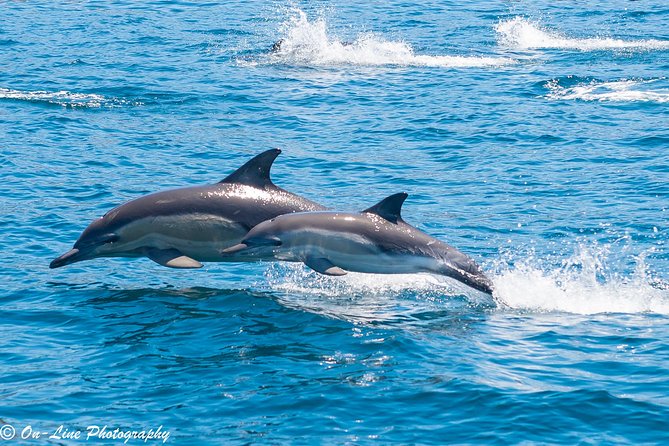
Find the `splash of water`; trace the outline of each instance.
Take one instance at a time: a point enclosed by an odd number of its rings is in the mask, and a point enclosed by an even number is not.
[[[500,21],[495,28],[501,45],[522,49],[571,49],[587,51],[625,49],[632,50],[660,50],[669,49],[669,41],[652,39],[642,40],[626,40],[602,37],[584,38],[572,38],[551,30],[546,29],[522,17],[515,17],[511,19]]]
[[[373,33],[362,33],[350,42],[342,41],[329,35],[326,20],[321,18],[311,21],[303,11],[295,8],[292,15],[281,27],[283,38],[269,57],[271,62],[308,66],[340,66],[344,65],[365,66],[412,66],[458,68],[471,67],[495,67],[516,63],[513,59],[501,57],[461,56],[445,55],[417,55],[408,43],[401,41],[389,41]]]
[[[330,277],[319,274],[307,269],[302,264],[274,263],[265,273],[265,286],[283,305],[324,315],[334,318],[363,323],[371,322],[416,321],[420,314],[445,311],[456,312],[473,307],[486,308],[494,306],[494,302],[491,297],[450,279],[426,274],[399,274],[395,275],[351,273],[341,277]]]
[[[494,300],[452,280],[427,274],[380,275],[352,273],[335,278],[320,275],[297,264],[273,264],[266,273],[266,280],[271,291],[280,295],[279,300],[286,305],[349,320],[362,321],[396,320],[426,311],[456,311],[470,307],[510,309],[533,312],[564,312],[578,314],[617,313],[648,313],[669,314],[669,284],[655,278],[649,273],[643,254],[634,258],[636,269],[628,275],[617,273],[618,262],[625,262],[630,259],[612,259],[612,247],[578,245],[574,254],[561,260],[559,267],[547,266],[547,261],[531,254],[524,253],[520,261],[514,261],[511,254],[504,254],[495,265],[496,274],[492,277],[495,287]]]
[[[289,264],[273,264],[267,272],[266,277],[273,288],[278,290],[329,297],[350,296],[378,296],[408,292],[419,294],[430,294],[436,291],[443,295],[456,295],[469,294],[471,290],[466,286],[447,278],[443,278],[427,274],[370,274],[349,272],[346,276],[336,277],[325,276],[307,269],[300,264]]]
[[[549,91],[545,98],[553,100],[609,101],[614,102],[642,102],[669,103],[669,87],[657,87],[657,83],[664,81],[666,79],[659,79],[639,80],[627,79],[609,82],[593,81],[580,83],[574,86],[562,86],[559,79],[555,79],[548,82],[545,86]],[[656,87],[652,90],[647,88],[651,84]]]
[[[97,94],[89,94],[72,92],[64,90],[53,92],[39,90],[35,91],[24,91],[2,88],[0,88],[0,99],[24,101],[58,105],[65,107],[80,108],[91,108],[131,106],[142,105],[140,102],[136,102],[115,98],[110,98]]]
[[[652,277],[647,268],[643,255],[636,257],[636,269],[629,276],[615,273],[608,260],[609,251],[607,247],[587,246],[579,246],[572,256],[563,260],[561,267],[545,269],[541,267],[541,260],[531,254],[513,266],[514,262],[501,261],[498,266],[499,272],[494,278],[495,288],[495,298],[500,306],[518,310],[545,312],[565,312],[579,314],[614,313],[647,313],[669,314],[669,288]]]

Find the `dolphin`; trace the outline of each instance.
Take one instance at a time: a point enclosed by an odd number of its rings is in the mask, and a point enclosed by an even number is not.
[[[101,257],[146,257],[163,266],[175,268],[201,268],[202,262],[245,261],[243,256],[222,255],[220,251],[224,248],[239,243],[248,231],[259,223],[285,213],[324,210],[323,206],[282,189],[273,184],[270,178],[270,168],[281,150],[273,149],[259,154],[220,182],[215,184],[182,188],[149,194],[120,205],[92,222],[82,233],[72,249],[52,261],[49,268],[56,268],[80,261]]]
[[[273,43],[269,50],[270,55],[271,54],[275,54],[280,52],[284,50],[286,45],[286,40],[282,38]],[[342,41],[344,42],[340,42],[342,47],[347,48],[345,47],[350,47],[354,45],[354,42],[348,41]]]
[[[270,49],[270,53],[277,53],[281,51],[282,47],[284,44],[284,39],[279,39],[278,41],[274,42]]]
[[[282,215],[261,223],[249,231],[240,244],[224,249],[223,253],[234,255],[242,253],[262,259],[302,262],[312,269],[322,274],[334,276],[345,275],[348,271],[386,274],[428,272],[450,277],[476,290],[489,294],[493,293],[493,284],[474,261],[462,252],[406,223],[401,216],[401,207],[408,195],[403,192],[385,198],[377,204],[359,213],[346,213],[327,211],[305,212]]]

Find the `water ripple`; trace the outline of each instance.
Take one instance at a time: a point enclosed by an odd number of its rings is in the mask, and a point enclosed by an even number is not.
[[[144,105],[140,102],[126,99],[106,97],[98,94],[82,93],[71,92],[64,90],[52,92],[40,90],[28,91],[15,90],[4,88],[0,88],[0,100],[5,100],[24,101],[37,103],[57,105],[69,108],[109,108],[129,106],[139,106]]]
[[[546,95],[546,99],[557,100],[573,100],[607,102],[646,102],[662,104],[669,103],[669,84],[666,78],[650,79],[626,79],[606,82],[595,80],[580,82],[574,82],[571,77],[550,80],[544,87],[550,92]]]

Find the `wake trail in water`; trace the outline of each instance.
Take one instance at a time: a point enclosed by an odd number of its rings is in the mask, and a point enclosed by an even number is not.
[[[266,274],[270,290],[281,293],[281,301],[286,305],[349,320],[366,321],[397,320],[427,311],[459,311],[465,308],[498,308],[534,312],[561,312],[587,315],[601,313],[653,313],[669,315],[669,283],[654,278],[647,270],[643,256],[635,257],[636,269],[628,275],[616,274],[617,261],[608,261],[609,248],[578,246],[574,255],[562,260],[560,267],[545,267],[546,261],[525,253],[518,263],[509,258],[500,259],[495,268],[497,272],[492,277],[495,286],[494,299],[447,278],[425,274],[380,275],[353,273],[335,278],[320,275],[297,264],[274,264]]]
[[[98,94],[77,93],[64,90],[53,92],[40,90],[34,91],[25,91],[2,88],[0,88],[0,100],[6,100],[23,101],[63,106],[73,108],[111,108],[127,106],[133,106],[144,105],[140,102],[132,101],[124,99],[106,97]]]
[[[648,39],[644,40],[627,40],[605,37],[573,38],[552,30],[547,29],[522,17],[515,17],[511,19],[500,21],[495,28],[500,45],[522,49],[571,49],[585,51],[610,50],[669,50],[669,40]]]
[[[587,82],[579,82],[575,84],[568,79],[555,79],[545,83],[545,88],[549,91],[545,98],[552,100],[573,100],[607,102],[638,102],[669,103],[669,82],[663,78],[658,79],[626,79],[606,82],[594,80]]]
[[[417,55],[414,50],[408,43],[400,41],[389,41],[373,33],[362,33],[349,42],[342,41],[329,35],[326,21],[322,17],[311,22],[303,11],[296,9],[291,17],[282,26],[283,37],[269,56],[269,62],[308,66],[386,66],[437,67],[447,68],[494,67],[515,64],[515,60],[502,57],[440,55]]]
[[[363,323],[374,322],[410,321],[415,322],[419,314],[448,311],[457,312],[472,308],[490,308],[495,306],[495,302],[490,296],[472,289],[456,281],[444,277],[427,274],[378,274],[350,273],[340,277],[331,277],[322,275],[307,269],[303,265],[294,263],[275,263],[267,270],[265,277],[267,290],[272,292],[283,305],[308,311],[334,318]]]

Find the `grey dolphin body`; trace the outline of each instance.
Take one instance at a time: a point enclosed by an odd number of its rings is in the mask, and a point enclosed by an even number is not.
[[[492,294],[493,285],[480,268],[472,259],[449,245],[434,238],[403,221],[400,214],[402,204],[407,196],[405,192],[388,197],[372,207],[360,213],[310,212],[283,215],[261,223],[248,232],[240,244],[223,250],[232,255],[244,253],[266,259],[302,262],[319,273],[336,276],[346,274],[346,270],[369,273],[405,273],[428,272],[447,276],[487,294]]]
[[[286,46],[286,41],[282,38],[277,41],[273,43],[269,50],[270,54],[275,54],[279,53],[284,50]],[[350,47],[354,45],[354,43],[349,41],[343,41],[345,42],[341,42],[341,45],[346,48],[346,47]]]
[[[285,213],[324,210],[323,206],[277,187],[270,179],[270,167],[281,151],[275,148],[256,156],[219,183],[164,191],[147,195],[118,206],[90,224],[83,232],[70,251],[53,260],[49,267],[56,268],[76,262],[101,257],[147,257],[164,266],[179,268],[197,268],[203,265],[199,262],[220,261],[244,261],[257,259],[240,256],[221,255],[220,250],[240,242],[249,230],[259,223]]]

